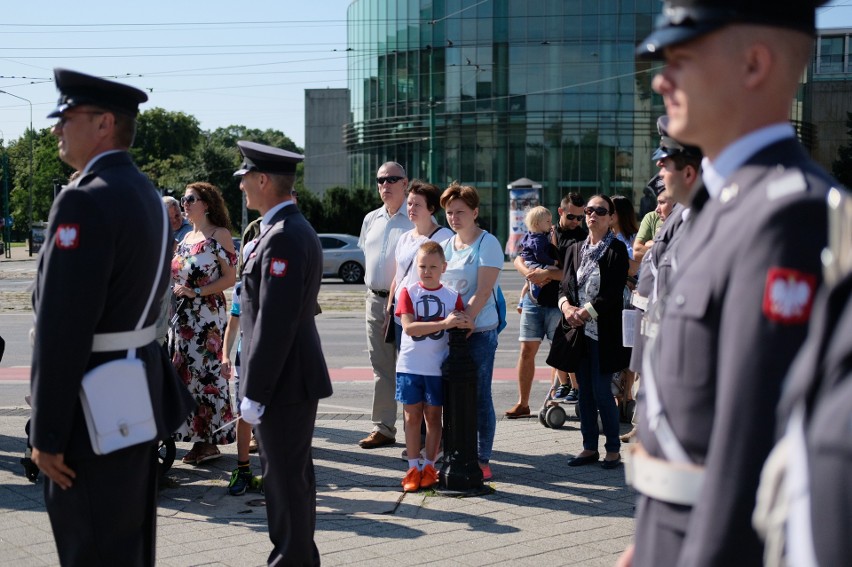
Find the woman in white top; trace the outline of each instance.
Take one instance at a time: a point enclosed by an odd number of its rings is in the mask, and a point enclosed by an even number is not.
[[[475,221],[478,215],[479,197],[475,188],[454,183],[442,193],[440,202],[446,213],[448,224],[457,234],[443,243],[447,266],[442,282],[459,293],[465,305],[464,314],[474,319],[474,329],[468,340],[470,354],[477,367],[477,400],[478,458],[484,481],[492,477],[489,462],[492,450],[496,421],[491,391],[494,358],[496,351],[499,320],[495,291],[504,260],[503,250],[497,238],[480,228]]]
[[[414,178],[410,183],[406,200],[408,218],[415,224],[414,228],[403,234],[397,242],[395,253],[396,271],[390,290],[387,309],[393,314],[393,302],[398,301],[401,290],[418,281],[417,272],[413,265],[419,247],[428,240],[442,242],[453,236],[453,231],[437,224],[433,216],[439,205],[440,191],[436,186]],[[399,348],[402,331],[400,318],[395,316],[397,350]]]

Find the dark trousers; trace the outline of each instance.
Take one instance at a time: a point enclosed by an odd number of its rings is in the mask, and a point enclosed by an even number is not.
[[[294,404],[271,406],[267,408],[256,431],[260,446],[269,535],[274,547],[268,558],[268,565],[289,566],[320,565],[319,553],[314,541],[316,517],[316,486],[311,449],[318,403],[318,399]]]
[[[47,478],[45,482],[45,501],[52,527],[61,566],[128,566],[149,567],[155,564],[155,548],[158,470],[155,445],[143,444],[82,461],[66,456],[67,465],[77,474],[70,489],[64,491]]]
[[[612,373],[601,373],[599,369],[599,341],[586,337],[587,353],[581,360],[576,373],[579,389],[579,402],[581,429],[584,450],[598,451],[599,432],[597,417],[599,411],[605,437],[605,451],[615,453],[620,451],[618,408],[612,393]]]

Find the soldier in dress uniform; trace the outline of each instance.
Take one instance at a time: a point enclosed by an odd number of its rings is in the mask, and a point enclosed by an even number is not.
[[[820,253],[827,239],[825,198],[833,180],[809,158],[787,117],[802,73],[812,54],[816,1],[778,3],[765,0],[667,0],[654,32],[636,49],[640,57],[662,58],[666,63],[652,85],[663,96],[669,118],[668,133],[679,142],[698,146],[704,151],[703,181],[711,197],[679,246],[677,274],[662,313],[658,335],[646,345],[643,375],[646,402],[640,415],[639,446],[633,454],[631,483],[640,493],[635,547],[628,548],[621,562],[639,565],[752,565],[761,562],[762,546],[750,522],[761,467],[772,445],[775,427],[775,410],[788,366],[803,342],[815,292],[821,281]]]
[[[240,386],[242,419],[254,425],[260,446],[270,539],[274,546],[268,558],[269,565],[319,565],[320,559],[314,540],[316,508],[316,488],[311,448],[318,401],[333,394],[315,322],[317,298],[322,276],[322,249],[316,233],[293,202],[291,193],[295,179],[296,165],[304,159],[301,155],[253,142],[239,141],[238,146],[244,158],[241,167],[234,175],[241,177],[240,188],[245,193],[247,206],[262,215],[259,236],[243,267],[241,302],[242,360],[243,379]]]
[[[158,468],[155,440],[98,456],[92,448],[79,397],[83,373],[104,363],[128,356],[128,349],[136,349],[136,357],[143,361],[160,438],[169,436],[191,410],[191,398],[156,340],[156,322],[167,283],[173,242],[161,199],[150,181],[136,168],[128,152],[133,140],[139,104],[147,100],[146,94],[136,88],[68,70],[55,69],[55,82],[61,94],[57,108],[48,116],[59,118],[52,131],[59,140],[59,158],[82,173],[53,202],[43,250],[39,256],[33,304],[36,319],[31,374],[32,410],[30,440],[33,447],[32,459],[46,476],[45,501],[62,565],[154,565]],[[142,329],[133,332],[145,310],[149,305]]]
[[[849,512],[852,507],[852,380],[852,199],[848,193],[834,188],[829,195],[830,217],[830,246],[824,255],[826,285],[815,303],[807,340],[790,371],[777,413],[780,438],[764,467],[754,519],[755,527],[765,540],[764,564],[768,566],[826,566],[847,564],[852,553],[852,525],[849,521]]]
[[[666,191],[676,204],[653,239],[653,245],[643,257],[637,286],[632,297],[632,302],[642,313],[642,317],[638,318],[635,333],[635,341],[631,354],[630,369],[640,373],[645,341],[650,336],[655,336],[658,328],[660,309],[655,306],[667,299],[676,263],[676,251],[678,243],[686,232],[685,227],[692,222],[709,197],[700,179],[702,152],[698,147],[685,145],[670,137],[667,130],[668,117],[664,115],[656,120],[661,142],[651,157],[660,168],[659,177],[663,182]],[[633,439],[639,429],[635,426],[637,419],[634,415],[634,428],[620,438],[624,442]],[[645,393],[640,389],[640,405]]]

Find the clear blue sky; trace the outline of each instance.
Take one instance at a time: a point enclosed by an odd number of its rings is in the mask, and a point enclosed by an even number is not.
[[[44,117],[54,106],[58,96],[52,81],[52,67],[63,67],[103,76],[116,76],[133,85],[149,91],[150,101],[143,108],[159,107],[195,115],[204,130],[234,124],[281,130],[299,145],[304,146],[304,88],[346,88],[346,12],[351,0],[237,0],[152,0],[146,3],[82,0],[69,4],[49,0],[22,0],[4,3],[0,25],[0,89],[32,101],[34,127],[40,129],[54,122]],[[29,104],[0,92],[0,137],[10,140],[18,138],[29,124]],[[833,0],[819,12],[819,28],[852,27],[852,0]]]

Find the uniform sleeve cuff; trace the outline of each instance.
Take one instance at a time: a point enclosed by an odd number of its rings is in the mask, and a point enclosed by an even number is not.
[[[598,314],[590,302],[586,302],[583,306],[590,315],[593,320],[595,320],[598,318]]]

